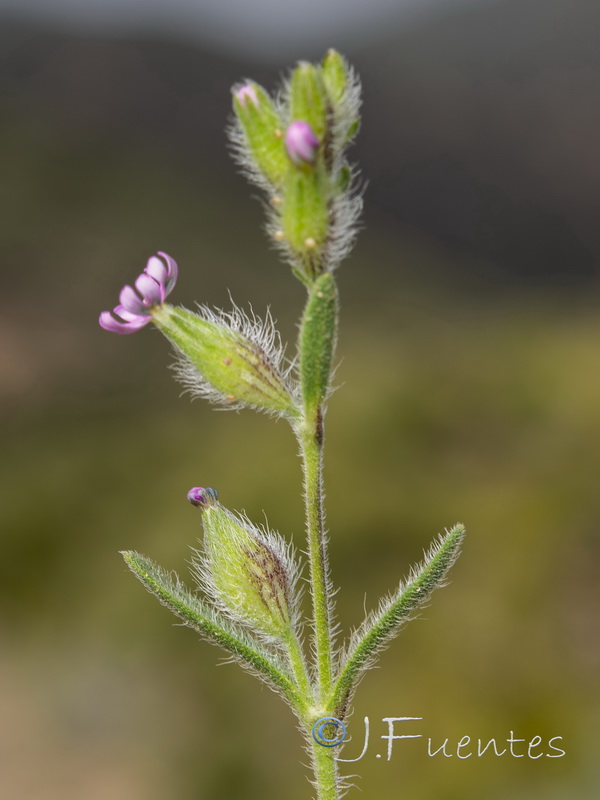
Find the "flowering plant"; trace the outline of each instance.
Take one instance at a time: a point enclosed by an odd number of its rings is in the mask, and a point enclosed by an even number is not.
[[[354,171],[345,154],[359,128],[360,87],[356,76],[341,55],[331,49],[320,64],[299,63],[275,100],[254,81],[233,88],[234,122],[230,132],[235,156],[249,178],[268,195],[268,231],[309,295],[300,322],[296,358],[289,363],[270,315],[262,320],[235,307],[229,312],[200,307],[197,313],[165,303],[179,274],[176,262],[165,252],[152,256],[133,286],[123,287],[115,310],[102,312],[98,321],[104,329],[121,334],[132,333],[153,322],[172,344],[178,356],[177,375],[191,391],[227,408],[251,407],[288,420],[297,438],[303,465],[311,610],[310,655],[304,650],[305,623],[298,584],[301,564],[292,546],[281,535],[221,506],[215,489],[194,486],[187,497],[201,511],[205,543],[192,564],[200,592],[194,593],[147,557],[128,550],[122,555],[140,581],[187,625],[223,649],[284,697],[297,717],[312,758],[318,800],[338,800],[344,788],[336,758],[356,685],[384,646],[444,580],[459,551],[465,528],[459,523],[436,540],[420,565],[358,626],[343,649],[337,648],[333,596],[328,563],[322,480],[325,414],[330,389],[338,321],[338,295],[334,270],[352,248],[361,204]]]

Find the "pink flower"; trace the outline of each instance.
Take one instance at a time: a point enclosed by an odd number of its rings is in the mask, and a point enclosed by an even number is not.
[[[129,334],[139,330],[150,322],[152,318],[152,309],[161,305],[174,287],[178,276],[178,268],[176,263],[170,256],[163,252],[159,252],[156,256],[150,257],[143,272],[139,275],[134,284],[135,289],[128,285],[124,286],[119,295],[119,304],[111,311],[103,311],[99,317],[99,325],[106,330],[122,334]]]

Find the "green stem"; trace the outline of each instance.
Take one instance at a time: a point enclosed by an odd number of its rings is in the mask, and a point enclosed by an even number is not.
[[[313,766],[315,777],[315,783],[317,790],[317,800],[339,800],[337,773],[337,763],[334,758],[334,748],[330,748],[324,747],[313,741],[312,746]]]
[[[290,658],[290,662],[296,682],[306,705],[309,706],[313,699],[313,690],[310,681],[304,655],[299,641],[295,633],[291,633],[286,642],[287,650]]]
[[[323,476],[324,411],[329,389],[336,338],[338,313],[337,289],[332,274],[326,271],[316,279],[311,287],[301,321],[298,345],[298,367],[303,405],[303,418],[293,425],[299,442],[303,469],[311,596],[313,609],[313,651],[315,660],[316,682],[314,701],[317,718],[328,714],[327,702],[332,689],[332,653],[333,647],[331,590],[329,580],[323,497]],[[311,739],[314,771],[319,800],[338,800],[336,764],[331,751]]]
[[[325,701],[331,689],[332,671],[331,612],[329,598],[330,593],[324,520],[322,478],[323,458],[323,421],[321,408],[318,407],[312,420],[307,420],[299,434],[299,438],[304,475],[309,564],[314,626],[314,639],[318,680],[318,694],[321,704]]]

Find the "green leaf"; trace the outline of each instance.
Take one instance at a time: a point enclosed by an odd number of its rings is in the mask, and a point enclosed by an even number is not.
[[[382,600],[378,609],[366,618],[362,625],[352,637],[343,666],[335,684],[328,707],[339,717],[343,718],[353,693],[362,675],[373,663],[376,656],[398,632],[403,624],[410,619],[415,610],[426,602],[436,588],[443,586],[448,573],[458,556],[465,533],[465,527],[459,523],[433,543],[423,562],[413,569],[407,581],[401,583],[395,594]]]
[[[338,303],[337,290],[334,278],[330,273],[324,273],[313,284],[302,319],[299,342],[299,373],[305,409],[308,416],[326,399],[329,389],[332,361],[337,331],[337,307]]]
[[[159,601],[173,612],[189,627],[195,630],[206,640],[223,648],[240,663],[285,697],[295,710],[301,709],[304,703],[287,668],[276,655],[231,622],[189,591],[175,575],[169,573],[147,557],[133,551],[123,551],[122,555],[132,572]]]

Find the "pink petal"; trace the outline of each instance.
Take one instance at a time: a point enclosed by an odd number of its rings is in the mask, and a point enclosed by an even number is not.
[[[167,276],[167,280],[165,284],[165,297],[171,292],[175,285],[178,278],[178,266],[175,260],[165,253],[159,250],[158,255],[162,257],[166,262]]]
[[[168,276],[168,272],[167,268],[161,259],[156,256],[153,256],[149,258],[146,266],[144,272],[152,277],[158,283],[164,286],[166,283]]]
[[[164,287],[148,274],[143,273],[135,280],[135,287],[143,299],[144,306],[149,308],[161,304],[165,298],[165,292]]]
[[[137,315],[145,315],[150,313],[141,299],[131,286],[127,285],[121,290],[119,297],[120,304],[128,311]]]
[[[128,322],[132,321],[141,320],[147,321],[147,316],[144,316],[130,312],[121,305],[118,305],[113,308],[112,313],[121,319]]]
[[[99,323],[102,328],[111,332],[122,334],[130,334],[135,332],[143,327],[150,322],[150,317],[145,318],[139,317],[134,320],[122,322],[112,316],[111,312],[107,311],[103,311],[99,317]]]

